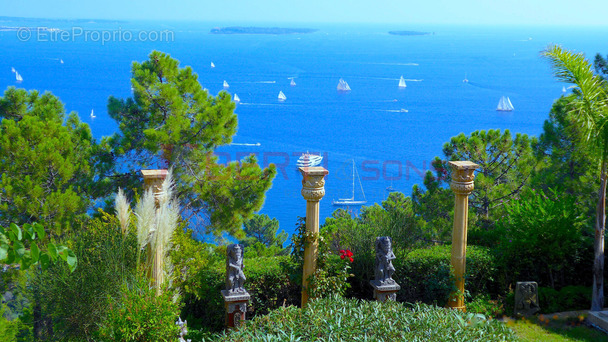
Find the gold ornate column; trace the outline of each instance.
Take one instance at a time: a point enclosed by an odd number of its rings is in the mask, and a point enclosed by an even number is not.
[[[455,204],[451,256],[451,263],[455,278],[455,286],[457,290],[451,294],[448,304],[449,307],[465,312],[464,297],[464,279],[466,264],[466,252],[467,236],[468,214],[468,197],[474,188],[474,171],[480,166],[469,161],[450,161],[449,163],[452,168],[452,180],[450,186],[455,194]]]
[[[325,194],[324,186],[325,182],[324,177],[330,172],[322,167],[301,167],[299,169],[303,176],[301,194],[307,202],[306,211],[306,241],[304,255],[302,301],[302,307],[305,306],[308,300],[308,279],[314,273],[316,266],[318,251],[319,219],[319,202]]]

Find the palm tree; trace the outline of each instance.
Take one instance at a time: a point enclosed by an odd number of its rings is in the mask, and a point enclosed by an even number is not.
[[[597,147],[598,158],[601,163],[600,185],[596,215],[594,250],[593,283],[593,290],[591,311],[601,311],[604,304],[603,281],[604,257],[604,239],[606,215],[606,188],[608,177],[608,105],[607,86],[606,82],[601,76],[594,74],[591,64],[582,53],[576,53],[566,50],[559,46],[550,46],[542,53],[551,63],[554,74],[557,80],[575,85],[573,92],[574,96],[569,113],[583,130],[584,139]]]

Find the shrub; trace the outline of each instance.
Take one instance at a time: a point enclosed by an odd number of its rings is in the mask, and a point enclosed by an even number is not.
[[[396,302],[382,303],[332,297],[310,301],[304,310],[292,306],[278,309],[265,316],[261,316],[247,322],[241,329],[214,336],[214,341],[266,341],[275,340],[280,341],[289,340],[316,341],[320,340],[333,341],[515,341],[515,335],[504,324],[477,314],[467,314],[454,310],[420,304],[414,305],[406,305]]]
[[[110,307],[107,317],[100,325],[98,340],[103,341],[119,341],[123,342],[132,341],[176,341],[179,335],[179,326],[175,324],[179,316],[180,304],[176,303],[171,291],[163,290],[158,296],[156,289],[150,285],[147,279],[137,277],[123,285],[121,295],[116,298],[108,297]]]
[[[541,313],[551,313],[567,311],[582,310],[588,309],[591,302],[591,298],[592,292],[591,288],[582,286],[566,286],[558,291],[547,287],[539,287],[539,302]]]
[[[78,256],[78,267],[72,273],[66,264],[53,264],[48,270],[38,273],[34,281],[33,295],[40,308],[44,318],[51,319],[53,324],[52,329],[44,333],[52,340],[73,340],[77,341],[90,340],[100,321],[109,309],[108,303],[104,299],[110,296],[117,296],[123,283],[136,273],[137,240],[133,232],[123,236],[120,226],[115,217],[102,213],[103,218],[91,220],[71,236],[73,252]]]
[[[519,199],[504,205],[508,215],[498,222],[497,234],[501,237],[494,249],[503,272],[504,282],[508,285],[523,280],[533,280],[542,285],[554,288],[562,286],[567,274],[577,272],[570,272],[571,268],[578,263],[584,248],[584,242],[581,229],[584,219],[580,210],[576,207],[574,197],[551,189],[546,193],[540,190],[531,189],[522,193]]]
[[[398,293],[398,300],[412,302],[435,303],[439,305],[444,305],[453,289],[453,281],[450,275],[451,246],[434,246],[430,248],[415,249],[407,254],[403,251],[396,251],[397,259],[392,261],[396,269],[393,278],[401,285],[401,289]],[[495,293],[493,286],[496,271],[494,259],[487,248],[475,246],[467,246],[465,288],[470,295],[474,296],[484,293]]]

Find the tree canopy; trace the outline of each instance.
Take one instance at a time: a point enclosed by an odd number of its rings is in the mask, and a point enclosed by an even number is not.
[[[114,152],[117,178],[126,188],[129,183],[133,189],[139,186],[139,169],[172,167],[177,187],[177,197],[183,208],[181,212],[204,228],[205,233],[226,231],[239,236],[243,236],[241,228],[243,222],[262,206],[265,193],[270,187],[276,172],[274,165],[262,169],[258,166],[256,158],[252,155],[239,162],[235,161],[225,165],[218,163],[218,159],[213,153],[216,147],[231,143],[237,127],[237,120],[230,94],[224,91],[215,96],[210,95],[200,84],[197,76],[190,67],[181,68],[178,61],[165,53],[153,51],[145,62],[133,62],[131,84],[133,88],[133,97],[125,99],[110,97],[108,103],[108,113],[118,123],[119,131],[107,141]]]
[[[97,148],[87,124],[81,122],[75,113],[71,113],[66,117],[64,106],[58,98],[49,93],[42,94],[37,91],[28,91],[9,87],[0,99],[0,225],[7,226],[13,222],[18,224],[42,222],[52,234],[58,234],[71,226],[74,220],[84,216],[93,198],[94,189],[92,182],[95,176],[95,160],[94,155]]]

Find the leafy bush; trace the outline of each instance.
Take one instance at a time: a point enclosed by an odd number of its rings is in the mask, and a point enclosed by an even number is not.
[[[403,287],[398,293],[398,300],[402,301],[413,302],[435,303],[439,305],[444,305],[453,289],[453,281],[450,275],[451,246],[434,246],[430,248],[417,249],[407,253],[397,250],[397,259],[392,261],[396,269],[393,278]],[[470,295],[474,296],[484,293],[494,293],[493,283],[496,271],[494,258],[486,247],[468,246],[465,279],[465,288]]]
[[[179,316],[180,304],[175,302],[171,291],[163,290],[158,296],[156,289],[150,285],[147,279],[135,277],[132,281],[123,285],[121,294],[116,298],[108,297],[110,307],[106,318],[100,325],[98,340],[103,341],[119,341],[123,342],[132,341],[176,341],[179,335],[179,326],[175,324]]]
[[[501,323],[478,314],[467,314],[454,310],[435,307],[422,304],[406,305],[396,302],[382,303],[332,297],[318,300],[312,300],[304,310],[292,306],[278,309],[265,316],[261,316],[249,321],[240,330],[227,332],[206,340],[209,341],[280,341],[291,340],[316,341],[320,340],[331,341],[516,341],[513,332]]]
[[[539,287],[539,302],[541,313],[551,313],[567,311],[582,310],[588,309],[591,302],[591,298],[592,292],[591,288],[582,286],[566,286],[559,290],[545,287]]]
[[[72,241],[72,248],[78,256],[78,268],[72,273],[66,264],[53,264],[48,270],[38,273],[34,280],[33,295],[40,308],[42,317],[53,321],[52,330],[42,333],[52,340],[62,339],[79,341],[90,340],[99,322],[110,308],[105,298],[117,296],[123,283],[136,273],[137,240],[133,232],[123,236],[118,222],[115,217],[102,213],[103,218],[91,220],[70,237]]]
[[[501,237],[494,249],[503,272],[503,276],[507,285],[523,280],[535,280],[541,285],[556,288],[568,274],[570,269],[578,263],[584,246],[583,236],[581,231],[583,219],[582,213],[576,209],[574,197],[551,189],[546,193],[541,190],[531,189],[523,192],[518,200],[508,203],[505,207],[508,215],[498,222],[497,234]]]

